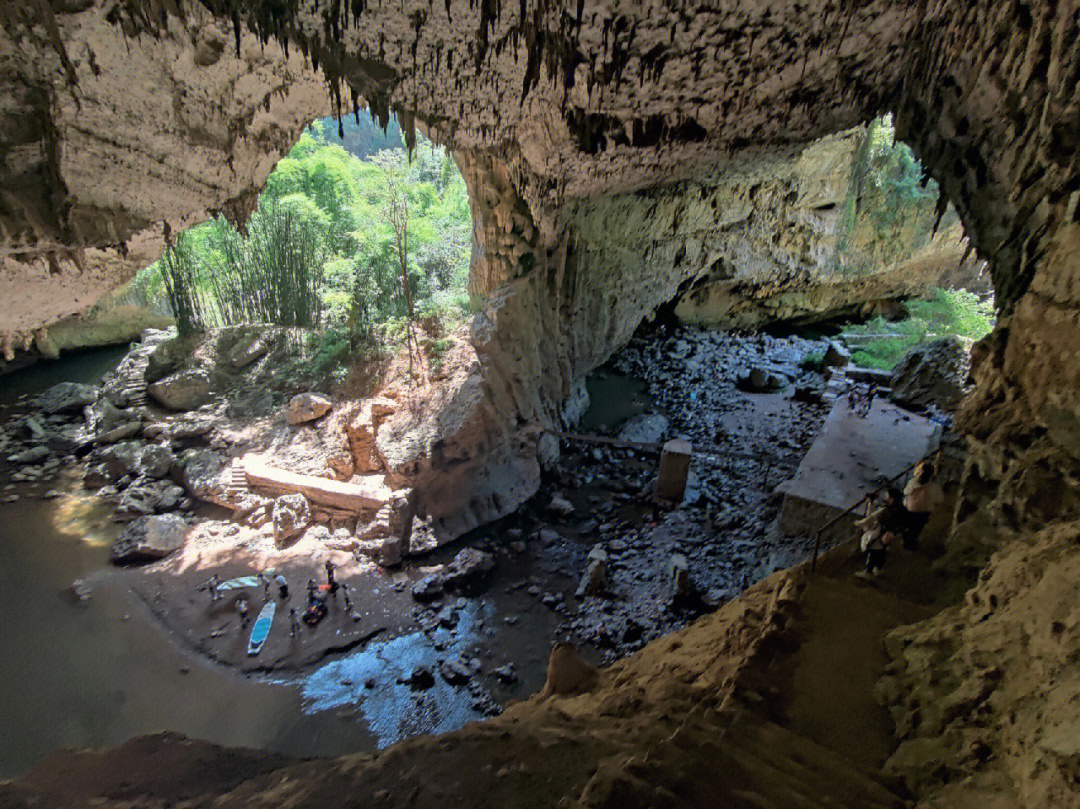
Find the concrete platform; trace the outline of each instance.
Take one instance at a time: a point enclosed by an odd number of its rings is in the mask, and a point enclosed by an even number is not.
[[[795,476],[777,488],[785,495],[778,524],[783,534],[809,536],[821,525],[860,500],[883,480],[892,477],[937,448],[941,434],[941,426],[877,397],[867,416],[861,419],[849,409],[846,397],[837,399],[818,436],[797,469]],[[826,538],[850,538],[855,518],[847,518],[839,522]]]
[[[251,489],[266,491],[276,495],[296,493],[302,493],[313,503],[352,513],[379,508],[390,500],[392,493],[389,487],[384,484],[382,475],[364,476],[362,482],[344,482],[296,473],[271,466],[260,459],[249,456],[242,462],[247,484]]]

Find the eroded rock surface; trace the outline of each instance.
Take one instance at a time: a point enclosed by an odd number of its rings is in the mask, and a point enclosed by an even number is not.
[[[970,368],[970,349],[957,337],[939,339],[916,347],[906,354],[894,371],[891,381],[893,391],[890,397],[907,407],[923,408],[932,405],[948,411],[956,410],[970,390],[967,380]]]

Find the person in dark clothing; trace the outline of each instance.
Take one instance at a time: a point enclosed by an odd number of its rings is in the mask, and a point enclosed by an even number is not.
[[[327,583],[329,586],[330,595],[336,597],[338,588],[339,586],[335,579],[335,566],[331,560],[326,560],[325,567],[327,578]]]
[[[300,632],[300,623],[295,608],[290,608],[289,616],[290,626],[290,637],[296,637]]]
[[[900,493],[895,489],[890,488],[883,493],[880,507],[870,512],[871,500],[867,497],[867,516],[855,523],[856,527],[863,532],[860,538],[860,549],[865,553],[865,569],[856,573],[857,578],[869,580],[877,576],[886,563],[888,545],[899,535],[903,525],[903,509],[900,503]]]
[[[307,598],[309,606],[317,601],[316,592],[316,584],[314,579],[309,579],[307,586]]]
[[[277,584],[279,592],[279,597],[283,600],[287,600],[289,597],[289,590],[287,581],[283,575],[279,573],[275,578],[275,583]]]

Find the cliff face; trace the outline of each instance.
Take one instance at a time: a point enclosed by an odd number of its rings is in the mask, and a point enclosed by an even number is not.
[[[9,359],[14,348],[27,343],[34,330],[86,309],[159,255],[168,234],[206,218],[216,210],[241,219],[252,205],[266,176],[312,118],[326,113],[329,104],[322,83],[298,53],[286,58],[277,43],[262,44],[250,33],[242,37],[239,57],[229,28],[195,3],[177,4],[181,14],[130,20],[116,3],[8,4],[0,13],[0,149],[6,157],[0,168],[0,297],[9,303],[0,314],[0,341]]]

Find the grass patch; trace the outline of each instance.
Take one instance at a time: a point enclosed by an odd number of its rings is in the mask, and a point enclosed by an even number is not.
[[[888,321],[879,316],[863,324],[849,326],[843,330],[843,336],[852,350],[852,359],[857,365],[891,371],[908,351],[916,345],[946,336],[956,336],[972,340],[982,339],[994,326],[993,301],[964,290],[935,289],[933,299],[910,301],[904,304],[908,317],[898,321]]]
[[[801,358],[798,364],[802,370],[820,373],[825,369],[825,350],[819,350],[808,353]]]

